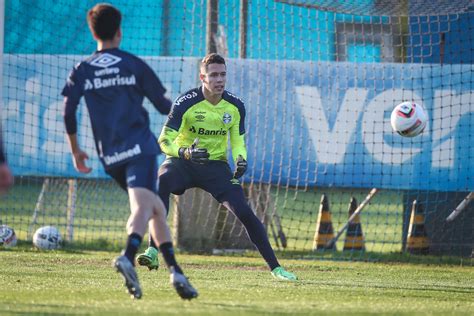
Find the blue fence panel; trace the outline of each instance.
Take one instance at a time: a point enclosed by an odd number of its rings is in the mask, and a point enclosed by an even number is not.
[[[228,65],[228,89],[245,100],[247,111],[247,135],[250,169],[244,179],[284,185],[303,186],[381,187],[397,189],[474,190],[474,156],[474,109],[472,65],[446,65],[354,63],[240,60],[230,59]],[[3,115],[6,143],[10,161],[17,175],[38,175],[79,176],[72,167],[63,128],[61,90],[69,69],[84,56],[4,55],[4,110]],[[198,58],[153,57],[146,59],[163,80],[171,99],[198,84]],[[399,136],[391,130],[389,119],[393,106],[405,100],[420,102],[426,109],[430,119],[424,134],[411,139]],[[93,177],[103,177],[96,155],[85,107],[81,106],[81,111],[78,116],[80,142],[92,156]],[[165,119],[148,104],[153,131],[158,134]]]

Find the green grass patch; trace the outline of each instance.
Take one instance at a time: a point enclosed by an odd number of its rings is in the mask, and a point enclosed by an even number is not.
[[[178,259],[194,285],[199,291],[199,298],[190,302],[181,300],[170,285],[167,271],[162,268],[152,272],[139,267],[138,272],[144,293],[143,300],[132,301],[126,293],[119,276],[111,267],[111,260],[118,254],[109,252],[71,251],[41,252],[18,246],[12,250],[0,250],[0,274],[2,278],[2,292],[0,296],[0,315],[53,315],[150,315],[154,314],[185,315],[237,315],[246,314],[299,315],[471,315],[474,308],[474,269],[469,267],[398,263],[306,261],[282,260],[283,265],[298,275],[301,281],[290,283],[273,280],[261,258],[214,256],[203,256],[178,254]]]

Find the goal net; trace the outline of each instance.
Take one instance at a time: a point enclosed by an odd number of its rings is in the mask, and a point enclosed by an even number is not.
[[[273,247],[293,257],[308,258],[330,255],[369,259],[395,253],[471,256],[474,243],[474,202],[470,203],[474,189],[474,7],[471,1],[372,0],[356,1],[227,0],[189,1],[150,0],[132,1],[111,1],[123,14],[123,39],[121,48],[142,57],[160,77],[171,99],[199,85],[199,61],[207,52],[215,51],[227,57],[227,89],[242,98],[246,105],[246,139],[249,167],[242,181],[249,203],[264,224]],[[89,155],[93,172],[85,177],[74,170],[65,137],[61,90],[72,67],[94,51],[95,45],[86,23],[86,12],[96,1],[44,1],[21,0],[1,2],[4,11],[1,28],[2,102],[1,120],[8,161],[17,181],[9,195],[0,198],[0,220],[15,229],[20,240],[30,241],[35,228],[46,225],[56,225],[70,246],[98,248],[119,247],[125,242],[125,223],[129,212],[127,196],[103,171],[96,154],[88,114],[82,100],[78,114],[78,135],[80,144]],[[191,190],[182,197],[174,197],[169,217],[178,246],[216,252],[254,249],[237,219],[202,191]],[[412,138],[403,137],[393,132],[390,125],[390,115],[393,108],[404,100],[423,105],[429,118],[424,133]],[[146,101],[153,132],[158,135],[166,119]],[[445,220],[461,204],[450,221]]]

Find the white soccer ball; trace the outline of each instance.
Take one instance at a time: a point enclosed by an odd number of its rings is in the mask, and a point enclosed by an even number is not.
[[[44,250],[52,250],[60,248],[61,242],[62,240],[61,235],[58,229],[52,226],[45,226],[36,230],[36,231],[33,237],[33,244],[38,248]]]
[[[2,246],[6,248],[8,248],[16,246],[17,242],[17,238],[14,229],[6,225],[0,225],[0,246]]]
[[[402,136],[407,137],[413,137],[418,135],[423,132],[427,122],[428,118],[425,109],[419,104],[412,102],[403,102],[395,107],[391,114],[391,125],[394,131]]]

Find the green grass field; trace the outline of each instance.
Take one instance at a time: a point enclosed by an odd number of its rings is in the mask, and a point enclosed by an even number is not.
[[[168,283],[168,273],[162,268],[153,272],[140,268],[138,273],[144,292],[143,300],[132,301],[126,293],[119,276],[111,267],[111,260],[118,254],[106,252],[38,252],[24,245],[10,250],[0,250],[0,270],[2,289],[0,293],[0,315],[153,315],[161,314],[184,315],[240,315],[245,314],[304,315],[472,315],[474,308],[474,268],[469,267],[442,265],[315,261],[282,260],[282,264],[299,275],[301,281],[290,283],[274,280],[266,269],[261,258],[209,256],[201,256],[178,254],[178,258],[200,295],[198,299],[189,302],[181,300]]]
[[[361,224],[366,242],[367,252],[342,252],[343,237],[338,242],[338,252],[312,252],[312,245],[321,194],[328,194],[334,229],[338,230],[347,220],[347,210],[350,197],[354,196],[361,202],[369,190],[345,189],[319,189],[272,188],[271,195],[288,240],[288,249],[276,251],[284,266],[298,275],[301,279],[294,284],[273,280],[258,252],[251,251],[231,256],[210,256],[179,253],[178,258],[200,295],[198,299],[190,302],[181,300],[168,283],[168,273],[164,270],[149,272],[145,269],[138,269],[144,293],[142,301],[132,301],[127,294],[120,277],[111,267],[111,262],[124,243],[125,225],[129,212],[127,197],[112,181],[82,181],[78,187],[74,223],[74,240],[65,244],[65,250],[54,252],[42,252],[32,249],[28,236],[30,225],[33,230],[42,225],[56,225],[66,239],[68,214],[67,187],[65,180],[55,180],[48,189],[36,217],[37,224],[31,224],[43,181],[39,178],[24,178],[19,181],[10,194],[0,200],[0,220],[14,228],[20,240],[19,246],[10,250],[0,249],[0,274],[3,287],[0,296],[0,315],[139,315],[143,314],[202,315],[244,314],[307,315],[472,315],[474,308],[474,277],[473,258],[418,256],[401,252],[403,213],[402,192],[381,191],[361,214]],[[174,214],[170,214],[168,221],[172,224]],[[276,244],[269,231],[271,243]]]

